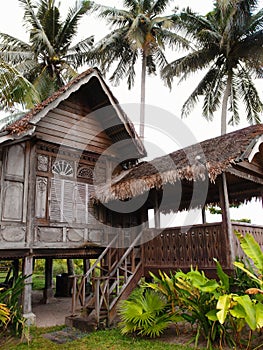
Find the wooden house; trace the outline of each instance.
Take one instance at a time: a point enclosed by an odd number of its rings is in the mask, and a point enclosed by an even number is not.
[[[111,323],[115,318],[117,301],[127,296],[142,276],[147,277],[150,271],[158,274],[159,269],[168,273],[179,269],[187,270],[192,266],[204,271],[208,276],[215,277],[216,271],[215,258],[219,261],[226,272],[233,273],[233,262],[237,256],[242,257],[243,253],[234,232],[251,233],[263,249],[263,226],[231,221],[229,208],[231,204],[245,203],[255,198],[262,202],[263,180],[263,124],[246,128],[221,136],[204,141],[155,159],[149,162],[142,162],[114,177],[110,183],[99,186],[96,192],[96,200],[110,208],[116,201],[127,202],[142,198],[141,214],[142,222],[140,233],[121,256],[118,263],[111,268],[108,274],[94,280],[96,293],[95,299],[97,323],[101,322],[99,317],[106,303],[108,322]],[[185,227],[160,227],[160,213],[174,213],[195,208],[201,209],[209,205],[220,205],[222,212],[222,222],[207,223],[203,214],[203,224],[192,225]],[[150,208],[155,210],[155,228],[147,228],[147,212]],[[83,290],[83,282],[76,289],[74,305]],[[124,282],[118,277],[123,273]],[[262,215],[259,209],[258,217]],[[81,305],[85,305],[84,298]],[[89,276],[85,274],[84,279]]]
[[[91,258],[99,255],[108,236],[105,227],[100,227],[99,222],[107,221],[104,210],[95,211],[90,201],[94,188],[93,182],[96,172],[96,181],[104,183],[109,181],[114,169],[128,168],[146,154],[145,150],[134,129],[132,124],[105,83],[97,69],[90,69],[80,75],[49,98],[0,131],[1,180],[0,235],[0,259],[23,259],[23,274],[32,275],[34,258],[46,258],[46,278],[45,295],[47,299],[52,287],[52,258]],[[29,320],[34,321],[31,303],[31,278],[27,278],[23,302],[24,314]]]
[[[23,259],[23,274],[32,275],[34,258],[46,258],[45,290],[44,295],[47,300],[52,288],[52,258],[96,258],[95,263],[81,276],[72,276],[72,315],[67,318],[67,323],[76,326],[80,323],[77,310],[79,301],[84,314],[84,323],[94,316],[97,325],[106,320],[108,324],[113,323],[119,301],[127,297],[143,276],[147,277],[149,271],[187,269],[193,265],[213,275],[215,269],[214,258],[218,259],[226,271],[232,271],[234,257],[242,253],[232,231],[251,232],[263,246],[263,226],[231,222],[228,204],[244,203],[255,197],[261,200],[263,185],[263,125],[256,125],[193,145],[148,162],[139,160],[147,154],[132,125],[96,69],[90,69],[79,76],[48,99],[2,130],[0,134],[1,168],[0,259]],[[203,207],[213,204],[222,206],[222,223],[205,223],[186,227],[160,227],[160,213],[170,213]],[[34,321],[31,302],[31,278],[27,278],[23,301],[24,314],[29,320]],[[155,211],[155,228],[148,228],[148,212],[151,208]],[[88,294],[86,287],[91,281],[93,290]]]

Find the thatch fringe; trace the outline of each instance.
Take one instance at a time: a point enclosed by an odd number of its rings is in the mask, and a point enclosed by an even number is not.
[[[263,125],[261,124],[239,130],[228,134],[204,141],[199,144],[193,145],[161,157],[157,158],[150,162],[143,162],[115,178],[113,178],[112,182],[97,188],[95,200],[104,203],[115,200],[126,200],[141,195],[153,188],[159,189],[168,184],[174,184],[178,181],[186,180],[191,182],[194,181],[203,181],[208,178],[211,182],[215,182],[217,177],[235,164],[241,161],[242,157],[248,146],[256,142],[257,137],[263,134]]]

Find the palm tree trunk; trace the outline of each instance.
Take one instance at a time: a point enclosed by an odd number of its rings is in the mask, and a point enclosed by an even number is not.
[[[143,141],[144,137],[145,117],[145,92],[146,74],[146,56],[144,52],[143,53],[142,61],[141,78],[141,96],[140,115],[140,137]]]
[[[221,115],[221,135],[222,135],[226,134],[227,120],[227,116],[228,100],[230,95],[230,91],[232,78],[232,73],[230,72],[229,71],[228,75],[226,87],[224,93],[222,104]]]

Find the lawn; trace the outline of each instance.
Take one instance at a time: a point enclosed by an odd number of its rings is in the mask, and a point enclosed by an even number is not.
[[[43,328],[32,328],[30,336],[31,340],[29,344],[27,342],[23,343],[14,342],[10,340],[5,342],[5,344],[0,344],[1,350],[38,350],[42,349],[55,350],[59,349],[68,350],[135,350],[192,350],[192,347],[178,345],[165,343],[164,341],[150,339],[146,340],[139,337],[126,336],[122,336],[118,330],[114,329],[112,330],[98,331],[85,335],[85,336],[73,341],[69,341],[63,344],[59,344],[45,338],[43,335],[55,332],[64,328],[60,326],[61,327]]]

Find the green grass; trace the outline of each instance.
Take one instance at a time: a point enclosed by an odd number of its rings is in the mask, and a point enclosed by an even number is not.
[[[38,350],[42,349],[55,350],[59,349],[62,350],[126,350],[192,350],[194,349],[191,347],[165,343],[158,340],[146,340],[139,337],[126,336],[122,336],[117,329],[93,332],[76,341],[69,342],[62,344],[57,344],[43,337],[42,334],[53,332],[65,328],[64,327],[40,328],[32,328],[30,332],[31,342],[29,343],[21,343],[15,344],[11,341],[7,341],[4,345],[0,346],[1,350]]]

